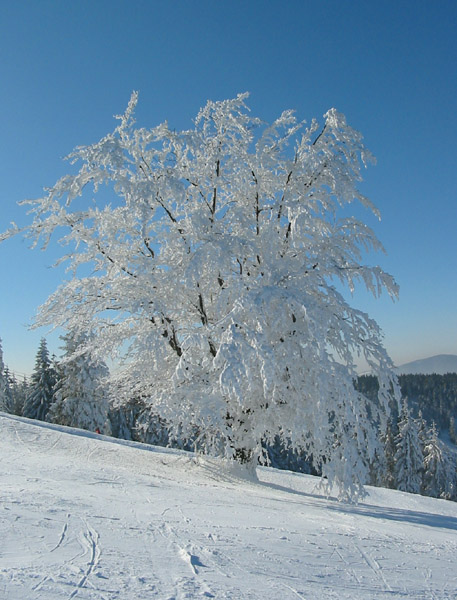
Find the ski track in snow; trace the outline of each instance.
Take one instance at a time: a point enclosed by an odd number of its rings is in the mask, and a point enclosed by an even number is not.
[[[64,524],[62,530],[60,537],[57,543],[49,552],[53,552],[59,548],[62,544],[65,538],[68,528],[68,522],[70,517],[70,513],[67,514],[67,519]]]
[[[89,560],[80,580],[79,580],[75,589],[70,595],[70,600],[75,597],[78,592],[86,583],[96,567],[100,557],[101,552],[99,542],[99,534],[85,522],[86,530],[82,534],[79,539],[82,544],[84,550],[84,554],[89,554]]]
[[[0,415],[0,600],[175,600],[215,598],[225,600],[313,600],[318,599],[358,600],[411,599],[420,600],[456,600],[457,504],[371,488],[369,497],[357,506],[342,505],[315,492],[315,478],[267,469],[259,469],[260,482],[249,482],[223,470],[219,461],[200,461],[180,451],[149,449],[134,444]]]

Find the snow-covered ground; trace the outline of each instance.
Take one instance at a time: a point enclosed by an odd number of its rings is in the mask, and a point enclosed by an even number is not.
[[[355,507],[322,497],[316,489],[316,478],[268,469],[258,469],[259,482],[243,480],[224,469],[219,461],[198,461],[189,453],[153,448],[0,414],[0,598],[10,600],[37,600],[72,599],[129,600],[202,598],[278,600],[315,599],[457,599],[457,504],[393,491],[369,488],[369,497]]]

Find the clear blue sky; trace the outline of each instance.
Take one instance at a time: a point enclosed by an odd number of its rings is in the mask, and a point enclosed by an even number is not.
[[[401,289],[400,302],[392,303],[387,296],[375,301],[358,292],[353,302],[377,320],[385,332],[385,345],[397,364],[438,353],[457,353],[457,2],[453,0],[428,1],[242,0],[180,1],[102,0],[10,2],[1,2],[0,35],[0,203],[0,231],[6,229],[11,220],[26,224],[25,210],[15,205],[22,198],[40,196],[43,187],[52,185],[69,167],[62,159],[76,146],[94,142],[114,128],[113,115],[123,112],[133,89],[141,93],[136,117],[141,126],[152,127],[167,119],[173,128],[187,128],[206,99],[225,99],[245,90],[251,92],[250,106],[256,115],[271,120],[284,109],[294,108],[301,119],[321,118],[328,108],[336,106],[365,137],[366,144],[375,154],[379,163],[365,172],[364,191],[382,211],[382,222],[363,214],[386,247],[387,255],[377,255],[374,260],[396,277]],[[28,250],[27,242],[17,239],[0,244],[0,328],[5,362],[17,373],[30,373],[41,335],[47,337],[51,351],[58,353],[59,336],[27,329],[37,308],[56,287],[63,272],[50,268],[57,254]]]

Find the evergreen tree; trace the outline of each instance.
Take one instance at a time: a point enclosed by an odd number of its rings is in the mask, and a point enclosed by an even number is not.
[[[444,469],[446,476],[443,486],[440,491],[440,497],[449,500],[457,501],[457,472],[456,455],[445,446],[443,446],[442,453],[443,453]]]
[[[13,413],[13,399],[14,389],[16,382],[14,376],[10,371],[6,364],[4,367],[4,372],[3,377],[5,385],[5,391],[4,410],[9,413]]]
[[[397,489],[408,492],[415,493],[420,493],[421,489],[423,466],[423,455],[419,437],[419,433],[417,424],[411,416],[406,399],[404,399],[399,425],[399,432],[395,440],[396,444],[395,463],[395,476]]]
[[[6,365],[4,371],[4,379],[6,386],[6,399],[4,404],[6,412],[13,414],[22,415],[25,399],[22,395],[20,386],[19,386],[15,376]]]
[[[388,419],[385,431],[380,437],[380,447],[375,451],[374,459],[370,465],[370,484],[379,487],[395,488],[395,482],[394,465],[396,448],[395,445],[395,434],[393,428],[392,420]]]
[[[13,410],[13,414],[19,415],[23,415],[23,411],[26,399],[29,393],[30,386],[29,382],[25,376],[24,376],[21,382],[17,382],[15,379],[14,387]]]
[[[450,419],[449,432],[450,440],[455,444],[457,444],[457,435],[456,431],[455,420],[453,416],[451,416]]]
[[[42,338],[37,352],[34,371],[31,378],[30,388],[24,403],[23,412],[23,416],[34,419],[45,421],[53,399],[55,380],[55,373],[50,360],[46,340]]]
[[[322,473],[313,468],[313,458],[303,453],[298,453],[289,447],[287,443],[278,436],[273,443],[265,444],[265,449],[268,459],[268,465],[274,468],[278,469],[315,475],[319,476]]]
[[[5,367],[3,361],[3,352],[2,348],[1,339],[0,340],[0,411],[7,411],[7,385],[5,377]]]
[[[137,421],[140,414],[144,409],[145,405],[144,401],[135,397],[124,402],[122,404],[110,405],[109,418],[111,424],[112,434],[115,437],[126,440],[143,441],[139,438],[137,428]]]
[[[136,435],[139,441],[150,444],[164,447],[168,446],[179,447],[187,447],[178,439],[174,439],[172,444],[169,435],[169,427],[165,421],[156,414],[151,414],[151,411],[149,407],[145,407],[139,414],[136,421]]]
[[[435,423],[432,424],[431,435],[424,448],[424,469],[423,492],[426,496],[440,497],[441,493],[445,491],[448,477],[447,469],[449,466],[446,462],[441,443],[439,442],[437,430]]]
[[[430,437],[431,433],[431,429],[429,428],[421,410],[419,410],[418,417],[414,419],[416,424],[420,443],[423,448]]]
[[[109,372],[106,364],[95,357],[90,350],[90,337],[84,334],[76,335],[71,332],[62,337],[64,344],[64,356],[59,368],[58,377],[53,402],[47,420],[64,425],[94,431],[98,429],[104,434],[111,434],[111,429],[108,417],[109,405],[104,389]]]
[[[395,440],[398,433],[398,428],[397,423],[395,423],[389,418],[384,438],[386,462],[386,477],[384,485],[390,489],[396,489],[396,473],[395,466],[396,444]]]

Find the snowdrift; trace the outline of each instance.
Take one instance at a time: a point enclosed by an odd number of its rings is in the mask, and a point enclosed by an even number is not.
[[[357,506],[345,505],[319,495],[316,478],[259,467],[257,481],[248,481],[216,459],[201,461],[192,454],[121,441],[86,432],[0,414],[0,598],[7,600],[52,600],[57,599],[126,600],[203,598],[277,600],[336,598],[349,600],[424,598],[455,599],[457,595],[455,560],[457,553],[457,504],[383,489],[368,488],[369,496]]]

